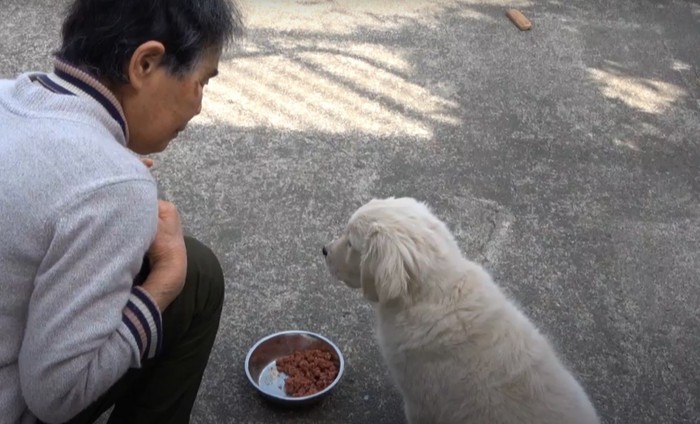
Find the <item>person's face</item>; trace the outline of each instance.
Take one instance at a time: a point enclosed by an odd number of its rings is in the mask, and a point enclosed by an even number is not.
[[[160,66],[165,51],[162,44],[154,41],[150,41],[138,47],[129,64],[129,83],[118,88],[115,93],[123,108],[130,134],[128,147],[136,153],[144,155],[163,151],[193,117],[200,113],[204,88],[210,79],[216,76],[221,52],[221,47],[213,47],[205,51],[192,69],[183,75],[172,75],[165,66]]]

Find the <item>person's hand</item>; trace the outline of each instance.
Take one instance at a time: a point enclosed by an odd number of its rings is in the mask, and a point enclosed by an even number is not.
[[[179,215],[175,206],[170,202],[159,200],[158,225],[156,236],[148,251],[148,256],[150,264],[150,273],[142,286],[154,299],[162,311],[177,297],[183,288],[186,276],[187,266],[186,250]]]

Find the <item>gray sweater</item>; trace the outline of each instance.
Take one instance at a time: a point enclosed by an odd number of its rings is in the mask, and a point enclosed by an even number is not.
[[[112,385],[131,367],[140,367],[142,359],[157,355],[161,341],[161,316],[151,297],[132,283],[157,229],[157,189],[153,177],[136,156],[126,148],[128,132],[120,106],[104,87],[88,76],[58,61],[53,74],[24,74],[13,80],[0,81],[0,423],[34,423],[37,417],[47,423],[64,422],[85,408]]]

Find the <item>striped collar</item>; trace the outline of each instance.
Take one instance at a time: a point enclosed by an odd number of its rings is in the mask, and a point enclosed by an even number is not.
[[[39,73],[31,75],[30,79],[55,93],[67,95],[73,95],[92,98],[102,105],[113,119],[118,123],[124,134],[126,144],[128,145],[129,133],[127,122],[121,105],[111,91],[95,78],[84,71],[63,61],[56,59],[54,62],[54,69],[53,73],[47,74]]]

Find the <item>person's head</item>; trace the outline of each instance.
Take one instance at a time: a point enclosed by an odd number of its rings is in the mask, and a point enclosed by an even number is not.
[[[62,27],[62,44],[57,53],[58,58],[82,69],[94,76],[110,88],[122,105],[130,131],[129,147],[137,153],[144,154],[162,151],[192,117],[200,112],[204,85],[217,74],[218,62],[223,47],[235,37],[243,36],[243,26],[240,12],[233,0],[74,0]]]

